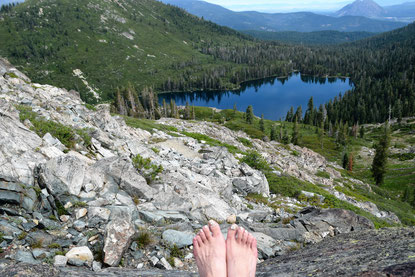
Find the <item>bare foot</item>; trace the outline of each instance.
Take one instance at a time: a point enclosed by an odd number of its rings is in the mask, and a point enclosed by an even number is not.
[[[228,231],[226,243],[227,259],[227,269],[228,277],[254,277],[256,272],[257,256],[257,243],[255,238],[244,229],[234,224]]]
[[[194,254],[199,272],[200,277],[227,277],[226,254],[226,244],[223,236],[219,226],[214,220],[209,221],[209,226],[204,226],[197,236],[193,240]]]

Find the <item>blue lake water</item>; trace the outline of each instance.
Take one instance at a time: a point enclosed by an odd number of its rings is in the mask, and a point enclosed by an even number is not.
[[[295,110],[300,104],[305,112],[308,101],[313,95],[314,105],[318,106],[327,102],[337,96],[353,88],[353,86],[348,79],[338,78],[319,78],[301,75],[300,73],[294,73],[287,78],[269,78],[257,81],[245,82],[239,91],[212,91],[168,93],[159,95],[159,101],[161,105],[164,98],[168,104],[172,98],[179,105],[185,105],[188,100],[190,105],[210,107],[215,107],[219,109],[233,109],[235,103],[238,110],[244,112],[249,105],[253,106],[255,115],[260,116],[263,114],[266,119],[277,120],[281,118],[284,119],[291,106],[293,106]]]

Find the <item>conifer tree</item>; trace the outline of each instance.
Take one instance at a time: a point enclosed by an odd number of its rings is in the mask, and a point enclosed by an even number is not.
[[[276,127],[275,125],[272,125],[271,130],[270,136],[270,140],[273,141],[277,140]]]
[[[371,170],[374,178],[377,185],[382,185],[384,182],[384,178],[387,168],[387,162],[389,150],[390,138],[390,133],[389,122],[385,123],[384,131],[378,143],[375,147],[375,156],[373,161]]]
[[[360,127],[360,129],[359,134],[361,139],[362,138],[363,140],[365,133],[365,129],[363,125]]]
[[[260,127],[260,130],[263,132],[265,132],[265,125],[264,120],[264,116],[262,113],[261,118],[259,123]]]
[[[246,118],[246,122],[249,124],[253,124],[254,120],[253,108],[252,105],[249,105],[247,108],[245,116]]]
[[[163,108],[163,116],[166,117],[168,116],[167,105],[165,99],[163,99],[163,104],[162,102]]]
[[[314,106],[313,97],[311,96],[307,105],[307,109],[305,114],[304,123],[306,124],[313,125],[314,117]]]
[[[349,156],[347,152],[345,153],[344,153],[343,157],[343,161],[342,165],[344,169],[348,169],[349,161]]]
[[[296,117],[298,122],[301,123],[302,121],[302,106],[300,105],[297,109],[295,114],[295,118]]]
[[[235,102],[233,109],[233,114],[236,115],[237,111],[237,106]]]
[[[282,143],[287,144],[288,144],[290,140],[287,129],[284,125],[284,127],[282,139]]]

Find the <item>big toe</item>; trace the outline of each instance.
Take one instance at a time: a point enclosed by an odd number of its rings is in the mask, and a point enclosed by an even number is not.
[[[213,220],[210,220],[209,223],[209,228],[212,233],[213,237],[217,237],[222,235],[222,234],[219,224]]]
[[[236,239],[236,232],[238,228],[239,227],[235,224],[233,224],[228,230],[227,236],[227,240],[231,241]]]

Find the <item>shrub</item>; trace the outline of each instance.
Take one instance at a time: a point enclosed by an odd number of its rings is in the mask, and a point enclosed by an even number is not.
[[[59,249],[62,247],[57,243],[52,243],[48,245],[48,248],[51,249]]]
[[[161,173],[164,169],[161,165],[158,165],[152,164],[150,159],[148,158],[143,158],[141,155],[137,154],[132,160],[133,166],[137,169],[140,174],[144,176],[148,183],[150,183],[154,180],[157,175]]]
[[[20,240],[21,240],[25,239],[28,234],[27,233],[23,231],[20,235],[18,235],[17,239]]]
[[[330,174],[326,172],[322,171],[318,171],[316,174],[317,177],[321,177],[323,178],[330,179]]]
[[[254,151],[249,151],[244,157],[241,161],[245,163],[251,167],[256,169],[259,170],[270,170],[270,168],[267,162],[266,161],[258,152]]]
[[[252,142],[248,139],[240,137],[238,137],[238,141],[242,143],[244,146],[249,147],[253,147],[253,146]]]
[[[146,231],[141,231],[135,240],[139,248],[143,249],[147,247],[153,243],[153,241],[152,237],[150,233]]]

